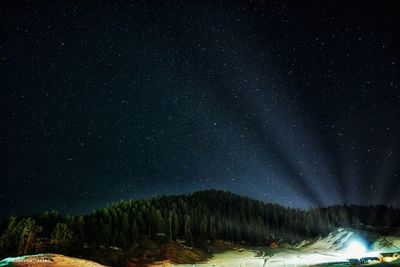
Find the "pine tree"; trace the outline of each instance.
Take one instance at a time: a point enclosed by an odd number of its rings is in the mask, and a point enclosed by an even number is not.
[[[23,255],[28,254],[35,239],[35,235],[40,231],[40,228],[36,226],[35,220],[29,217],[26,219],[21,221],[22,229],[20,236],[19,246],[18,249],[18,253],[19,255]]]
[[[174,239],[178,238],[179,234],[179,226],[180,228],[179,222],[179,218],[177,213],[176,210],[173,210],[172,215],[172,229],[173,227],[172,233],[173,231],[173,237]]]
[[[192,245],[193,243],[193,238],[191,230],[191,220],[189,215],[187,213],[184,218],[184,229],[185,239],[187,243],[188,241],[189,245]]]
[[[68,250],[73,240],[73,233],[69,226],[67,224],[63,223],[57,223],[51,235],[51,243],[62,250]]]

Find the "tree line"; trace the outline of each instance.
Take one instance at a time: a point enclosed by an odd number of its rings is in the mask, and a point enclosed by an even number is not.
[[[205,242],[219,240],[254,245],[267,245],[271,242],[287,242],[292,243],[326,234],[339,227],[363,227],[400,226],[400,209],[383,206],[363,206],[349,205],[333,206],[325,208],[312,208],[305,210],[290,208],[275,204],[267,203],[227,192],[215,190],[208,190],[194,193],[190,195],[170,196],[165,196],[144,200],[128,200],[112,203],[106,207],[81,216],[63,216],[54,211],[28,217],[18,217],[14,216],[0,221],[0,256],[4,257],[9,256],[43,252],[52,252],[65,253],[74,255],[86,246],[112,246],[124,249],[128,249],[137,246],[144,238],[160,243],[171,241],[177,241],[189,246],[198,246]]]

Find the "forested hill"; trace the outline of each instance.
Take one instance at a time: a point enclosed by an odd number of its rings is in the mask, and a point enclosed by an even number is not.
[[[223,240],[238,243],[265,245],[272,241],[296,242],[308,238],[327,233],[340,226],[362,227],[366,225],[373,226],[400,226],[400,213],[399,209],[380,206],[334,206],[326,208],[316,208],[305,210],[286,208],[276,204],[270,204],[249,198],[222,191],[209,190],[194,193],[190,195],[166,196],[143,200],[127,200],[114,203],[104,208],[83,216],[62,216],[56,212],[46,212],[40,215],[20,218],[14,216],[0,222],[0,256],[7,256],[43,252],[43,251],[62,252],[71,254],[85,246],[113,246],[123,249],[139,246],[143,240],[150,240],[160,243],[171,241],[183,242],[189,246],[195,246],[209,240]]]

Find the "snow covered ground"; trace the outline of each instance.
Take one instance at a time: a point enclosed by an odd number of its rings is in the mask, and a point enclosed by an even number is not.
[[[386,252],[391,252],[400,251],[400,237],[390,236],[386,236],[384,237],[380,237],[377,239],[375,241],[372,245],[372,249],[377,251]]]
[[[283,249],[278,251],[271,257],[257,256],[256,251],[247,250],[239,252],[240,251],[230,251],[217,254],[208,262],[199,264],[177,264],[171,266],[190,267],[196,266],[203,267],[213,266],[224,267],[260,267],[291,266],[308,266],[312,264],[316,264],[326,262],[333,262],[344,261],[347,259],[338,254],[325,254],[310,252],[306,252]]]
[[[36,255],[29,255],[18,257],[11,258],[7,258],[1,261],[0,262],[0,266],[27,267],[106,267],[99,264],[88,260],[80,259],[66,256],[58,254],[38,254]]]
[[[305,241],[292,248],[283,248],[271,250],[261,255],[259,249],[250,250],[250,249],[234,251],[228,251],[223,253],[215,254],[212,259],[205,263],[184,265],[178,264],[171,266],[190,267],[196,266],[203,267],[213,266],[224,267],[267,267],[290,266],[307,266],[325,263],[342,262],[346,262],[350,258],[373,257],[377,257],[379,252],[396,251],[400,250],[400,237],[381,237],[371,244],[371,249],[367,250],[368,245],[355,231],[339,229],[325,237],[310,241]]]
[[[369,244],[355,231],[348,229],[338,229],[338,230],[324,237],[309,241],[302,242],[296,246],[285,248],[270,249],[261,247],[257,248],[245,248],[241,247],[221,253],[214,254],[212,258],[205,263],[193,264],[174,264],[169,261],[157,262],[150,266],[181,267],[279,267],[290,267],[310,266],[324,263],[345,262],[350,258],[373,257],[377,257],[380,252],[393,252],[400,251],[400,237],[391,236],[381,237],[377,237],[373,242]],[[9,258],[0,262],[0,266],[8,266],[9,263],[13,262],[15,266],[28,266],[32,267],[57,266],[61,267],[86,266],[103,266],[93,262],[54,254],[44,254],[15,258]],[[400,266],[400,264],[393,266]]]

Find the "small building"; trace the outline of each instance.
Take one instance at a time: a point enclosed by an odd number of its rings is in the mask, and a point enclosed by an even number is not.
[[[356,258],[352,258],[348,259],[348,262],[350,266],[360,266],[361,264],[360,260]]]
[[[277,249],[279,246],[277,242],[270,242],[269,244],[269,248],[272,249]]]
[[[400,252],[382,252],[384,253],[380,253],[379,257],[380,261],[385,262],[390,262],[400,259]]]
[[[360,263],[364,265],[375,264],[376,264],[380,263],[380,259],[377,257],[364,257],[360,259]]]

